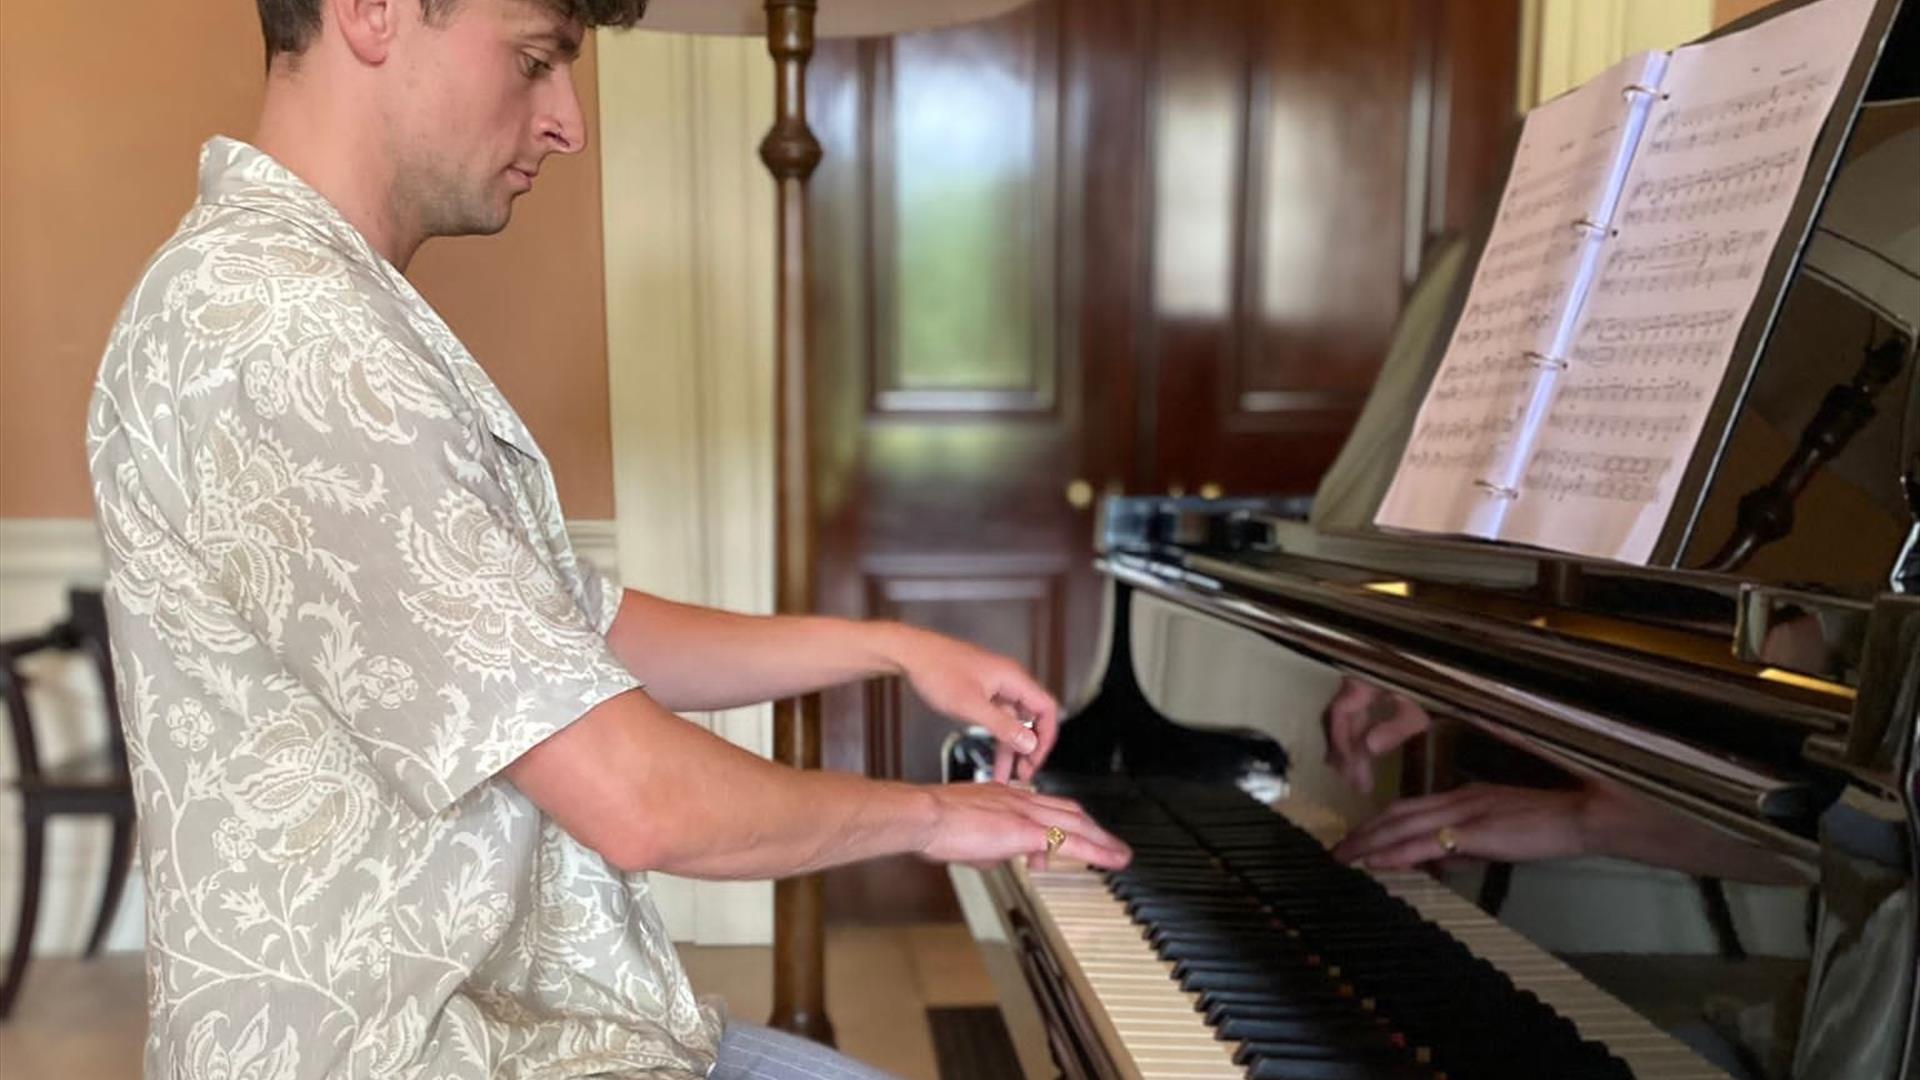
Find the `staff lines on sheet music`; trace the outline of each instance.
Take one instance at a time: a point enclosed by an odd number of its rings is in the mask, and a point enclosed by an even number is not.
[[[1810,116],[1821,97],[1820,92],[1832,76],[1827,71],[1803,75],[1778,84],[1717,101],[1662,112],[1646,145],[1649,152],[1656,155],[1739,141],[1751,135],[1762,134],[1776,127],[1798,124]]]
[[[1560,242],[1547,244],[1536,252],[1511,255],[1502,259],[1484,261],[1477,279],[1490,284],[1528,273],[1537,273],[1564,262],[1577,253],[1585,238],[1565,225],[1560,225],[1554,230],[1560,234]]]
[[[1736,229],[1710,233],[1698,229],[1674,238],[1637,246],[1623,245],[1609,255],[1597,291],[1603,295],[1658,291],[1677,291],[1748,278],[1757,272],[1770,233],[1762,229]]]
[[[1506,400],[1515,398],[1528,390],[1533,380],[1529,378],[1490,380],[1469,378],[1450,381],[1434,390],[1431,396],[1435,402],[1494,400]]]
[[[1500,225],[1530,221],[1544,211],[1582,202],[1605,175],[1605,168],[1614,159],[1615,149],[1609,144],[1590,151],[1573,161],[1549,170],[1521,178],[1517,176],[1502,201],[1498,215]]]
[[[1662,379],[1618,380],[1567,385],[1558,390],[1558,401],[1570,403],[1687,404],[1694,404],[1706,399],[1705,387],[1680,377]]]
[[[1483,263],[1499,260],[1529,251],[1554,238],[1569,235],[1571,231],[1565,223],[1556,221],[1541,225],[1524,232],[1488,244],[1482,256]]]
[[[1554,411],[1547,419],[1547,427],[1552,430],[1580,436],[1659,442],[1669,440],[1687,430],[1690,420],[1689,415],[1684,413],[1649,415],[1630,413],[1565,409]]]
[[[1753,159],[1659,178],[1644,179],[1636,183],[1621,218],[1623,225],[1631,226],[1682,221],[1689,222],[1723,213],[1764,205],[1785,193],[1796,176],[1801,154],[1797,147]]]
[[[1589,338],[1601,345],[1629,345],[1718,339],[1743,313],[1734,307],[1714,310],[1629,316],[1592,317],[1582,332],[1582,341]]]
[[[1462,347],[1520,340],[1535,340],[1555,320],[1552,312],[1536,310],[1518,315],[1504,322],[1462,330],[1455,337],[1456,346]]]
[[[1577,345],[1572,349],[1571,360],[1578,366],[1621,368],[1635,367],[1669,369],[1703,368],[1710,364],[1725,347],[1721,341],[1668,341],[1635,344]]]
[[[1497,449],[1492,447],[1472,447],[1464,449],[1453,449],[1443,450],[1428,448],[1412,449],[1403,460],[1404,466],[1414,469],[1483,470],[1494,463],[1498,455]]]
[[[1499,411],[1476,417],[1467,417],[1449,420],[1427,419],[1419,424],[1412,441],[1416,443],[1453,443],[1511,436],[1515,428],[1516,419],[1510,412]]]
[[[1580,497],[1641,504],[1652,503],[1658,498],[1660,482],[1673,467],[1674,459],[1671,455],[1638,455],[1596,451],[1541,448],[1534,455],[1526,471],[1525,488],[1527,492],[1558,500]]]
[[[1442,386],[1452,381],[1482,378],[1491,375],[1523,374],[1529,372],[1533,365],[1520,351],[1501,351],[1476,355],[1471,358],[1447,365],[1440,374],[1439,382]]]
[[[1497,318],[1518,312],[1525,312],[1539,308],[1557,299],[1567,286],[1565,280],[1553,280],[1488,300],[1476,300],[1468,304],[1461,318],[1462,325],[1471,325],[1479,321]]]

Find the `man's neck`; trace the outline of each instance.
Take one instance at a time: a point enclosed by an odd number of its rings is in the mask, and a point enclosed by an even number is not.
[[[391,198],[394,166],[378,132],[346,119],[355,112],[310,92],[292,76],[277,70],[270,75],[253,144],[327,199],[384,259],[403,272],[426,237],[402,219]]]

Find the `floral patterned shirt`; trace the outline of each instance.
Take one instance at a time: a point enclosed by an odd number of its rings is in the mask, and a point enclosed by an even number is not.
[[[318,193],[252,146],[215,138],[203,150],[198,201],[144,271],[112,332],[89,413],[88,445],[98,520],[106,541],[112,643],[141,816],[141,847],[148,892],[149,1078],[213,1079],[689,1077],[709,1071],[720,1017],[696,1002],[640,875],[623,875],[563,832],[497,772],[601,701],[638,685],[606,645],[619,590],[572,553],[546,461],[512,408],[426,302]]]

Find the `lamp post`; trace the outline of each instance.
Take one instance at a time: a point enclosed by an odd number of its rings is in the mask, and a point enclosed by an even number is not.
[[[643,28],[705,34],[765,35],[776,70],[776,119],[760,146],[760,157],[777,183],[776,312],[776,533],[776,611],[792,614],[810,613],[815,605],[814,573],[815,537],[809,433],[806,185],[823,152],[806,119],[806,70],[816,38],[879,36],[985,19],[1024,5],[1029,0],[651,0]],[[775,882],[773,1026],[830,1044],[833,1038],[824,1003],[824,882],[818,874]],[[773,747],[776,761],[798,768],[819,768],[821,759],[820,703],[817,695],[775,702]]]

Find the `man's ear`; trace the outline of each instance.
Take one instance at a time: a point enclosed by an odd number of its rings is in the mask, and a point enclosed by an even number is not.
[[[363,63],[376,66],[384,63],[389,55],[403,15],[399,10],[400,4],[410,2],[417,4],[418,0],[328,0],[329,11],[351,53]]]

